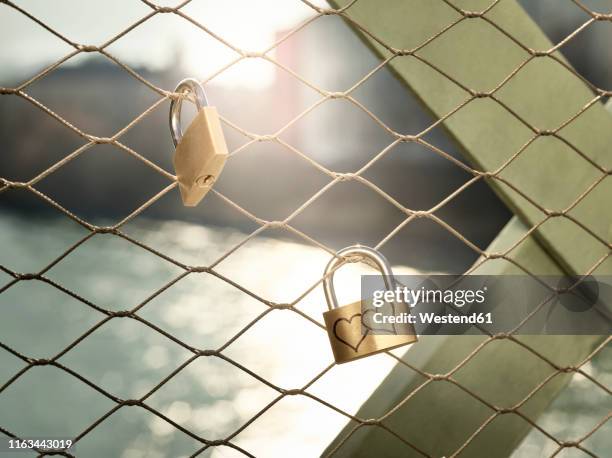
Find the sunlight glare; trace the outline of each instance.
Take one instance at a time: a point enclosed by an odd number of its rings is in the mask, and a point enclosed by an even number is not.
[[[261,53],[271,46],[281,37],[284,31],[289,31],[308,18],[315,15],[315,11],[298,1],[276,0],[268,0],[261,2],[254,2],[247,0],[235,0],[231,2],[197,4],[197,18],[206,18],[201,22],[213,33],[218,34],[219,38],[239,49],[251,53]],[[215,40],[201,40],[203,30],[189,28],[186,32],[183,61],[189,70],[206,79],[215,74],[230,62],[241,56],[229,47]],[[239,87],[258,90],[274,85],[276,69],[274,65],[260,58],[247,58],[213,78],[210,83],[230,87]],[[274,49],[267,54],[274,58]]]

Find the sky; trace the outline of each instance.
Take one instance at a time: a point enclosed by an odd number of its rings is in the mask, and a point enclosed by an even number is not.
[[[108,52],[131,66],[145,66],[152,70],[161,69],[173,64],[180,58],[187,70],[203,79],[238,57],[237,53],[206,32],[174,14],[160,14],[148,20],[107,48]],[[262,0],[255,2],[248,0],[194,0],[181,10],[224,40],[246,51],[259,52],[273,44],[279,31],[291,29],[317,13],[299,0]],[[152,11],[150,7],[137,0],[108,0],[101,2],[94,0],[59,0],[52,2],[29,0],[15,0],[18,6],[74,42],[90,45],[100,45]],[[73,48],[22,14],[5,4],[0,4],[0,85],[24,74],[34,73],[71,52]],[[233,70],[225,71],[215,80],[214,84],[260,88],[273,84],[274,67],[258,59],[248,59]],[[91,55],[83,54],[71,59],[63,65],[77,65]],[[159,6],[175,6],[179,1],[158,1]],[[326,6],[323,0],[314,0],[314,4]]]

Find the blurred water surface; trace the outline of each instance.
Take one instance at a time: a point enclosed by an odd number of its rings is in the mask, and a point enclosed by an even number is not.
[[[246,328],[222,353],[237,364],[215,357],[200,357],[186,366],[146,399],[146,403],[188,430],[212,440],[225,438],[257,415],[262,414],[231,440],[255,455],[265,457],[318,456],[346,422],[346,417],[310,398],[294,395],[277,400],[279,392],[236,366],[241,365],[278,388],[301,388],[333,362],[325,333],[313,323],[292,312],[279,310],[269,312],[266,305],[222,280],[208,274],[191,274],[157,295],[153,294],[181,275],[181,268],[116,236],[94,235],[46,273],[47,277],[106,310],[125,310],[146,302],[138,314],[161,332],[129,318],[115,318],[95,328],[106,316],[81,301],[41,281],[20,281],[0,295],[0,334],[4,343],[30,358],[51,358],[89,331],[89,335],[57,360],[109,393],[126,400],[143,397],[194,355],[172,338],[201,349],[218,349]],[[94,388],[52,366],[30,368],[0,395],[0,424],[17,435],[75,437],[117,405]],[[251,240],[214,267],[221,274],[262,298],[278,302],[292,302],[317,282],[329,257],[326,251],[269,235]],[[139,407],[123,407],[110,415],[77,443],[76,456],[99,457],[187,457],[202,445],[152,413]],[[0,219],[0,263],[18,272],[37,272],[88,233],[68,219],[38,219],[5,212]],[[129,235],[188,265],[208,265],[245,239],[246,235],[232,230],[208,228],[186,223],[143,220],[123,228]],[[537,423],[552,434],[570,440],[580,437],[605,417],[610,407],[607,393],[579,375]],[[378,355],[331,369],[307,391],[353,414],[394,365],[394,360],[386,355]],[[359,273],[367,270],[354,264],[340,270],[335,281],[342,304],[359,296]],[[534,429],[515,453],[516,458],[538,456],[555,451],[554,443]],[[606,349],[584,368],[605,386],[612,384],[610,349]],[[318,322],[326,306],[319,286],[301,300],[298,308]],[[0,385],[15,375],[25,364],[4,350],[0,354]],[[605,454],[612,429],[607,423],[585,442],[586,448]],[[239,455],[227,446],[209,449],[203,456],[224,457]],[[395,265],[395,273],[415,273],[413,269]],[[10,282],[9,276],[0,272],[1,283]],[[577,449],[562,456],[581,456]]]
[[[152,299],[152,294],[182,273],[180,268],[116,236],[95,235],[47,272],[46,276],[94,304],[108,310],[126,310],[150,299],[138,314],[153,325],[185,343],[201,349],[218,349],[269,308],[264,304],[210,274],[191,274]],[[147,403],[184,427],[208,439],[225,438],[276,399],[280,393],[229,362],[217,357],[201,357],[187,366],[147,399]],[[104,390],[123,399],[140,398],[194,355],[190,351],[139,321],[117,317],[100,326],[58,360]],[[115,406],[114,402],[83,382],[52,366],[29,369],[0,395],[0,425],[22,436],[76,436]],[[223,350],[223,354],[279,388],[301,388],[333,362],[326,335],[319,327],[291,311],[276,310],[266,314]],[[22,354],[36,358],[52,358],[105,318],[102,313],[49,285],[38,281],[21,281],[0,295],[2,341]],[[218,264],[217,271],[263,298],[279,302],[293,301],[316,282],[330,256],[325,251],[286,240],[258,237]],[[317,456],[347,420],[342,415],[307,397],[296,396],[280,399],[232,441],[258,456],[287,456],[287,450],[295,450],[292,456]],[[112,414],[77,444],[76,455],[92,457],[145,457],[186,456],[196,451],[201,444],[140,407],[124,407]],[[1,263],[18,272],[37,272],[87,233],[67,219],[35,219],[4,213],[0,221]],[[232,230],[211,229],[186,223],[145,221],[125,228],[127,233],[182,262],[201,265],[210,263],[246,237]],[[392,367],[394,359],[383,355],[332,369],[307,390],[352,414]],[[353,291],[352,301],[359,295],[359,267],[347,266],[335,281],[342,301],[350,298],[345,291]],[[301,301],[299,308],[319,322],[325,305],[320,286]],[[0,385],[17,373],[25,364],[5,351],[0,352]],[[231,448],[213,448],[205,456],[235,456]],[[2,273],[3,284],[10,278]]]

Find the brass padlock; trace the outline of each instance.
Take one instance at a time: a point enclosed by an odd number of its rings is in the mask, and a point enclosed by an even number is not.
[[[198,204],[212,187],[224,167],[228,154],[227,148],[216,107],[208,107],[208,102],[203,89],[199,82],[191,77],[180,82],[174,92],[181,93],[192,92],[198,112],[194,119],[183,134],[180,124],[181,98],[172,100],[170,108],[170,126],[173,142],[176,147],[173,162],[182,199],[184,206],[194,206]]]
[[[385,351],[417,341],[417,337],[413,326],[407,323],[401,324],[393,324],[390,328],[384,329],[372,326],[372,320],[364,318],[364,314],[375,309],[364,307],[361,300],[339,308],[333,285],[333,273],[339,264],[343,262],[341,258],[357,256],[363,259],[371,261],[382,273],[387,290],[394,289],[395,285],[394,277],[388,262],[382,254],[372,248],[358,245],[342,249],[337,254],[326,266],[323,286],[329,310],[323,314],[325,323],[335,360],[339,364]],[[393,304],[393,310],[399,310],[399,304]]]

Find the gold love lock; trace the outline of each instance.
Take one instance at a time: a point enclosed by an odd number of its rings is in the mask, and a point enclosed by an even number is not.
[[[225,164],[228,154],[227,148],[217,109],[209,106],[203,88],[196,79],[189,78],[180,82],[174,92],[181,93],[192,92],[198,112],[183,135],[180,124],[181,98],[172,100],[170,108],[170,127],[174,144],[176,147],[173,162],[182,199],[184,206],[196,206],[211,188],[219,176]]]
[[[409,344],[417,341],[417,337],[413,326],[409,323],[395,324],[383,326],[374,323],[373,314],[378,310],[368,307],[364,307],[361,300],[339,308],[333,284],[333,274],[339,264],[343,262],[342,258],[357,256],[370,261],[382,272],[386,288],[390,290],[394,288],[395,282],[394,277],[388,262],[382,254],[372,248],[356,245],[340,250],[337,254],[328,264],[325,270],[324,285],[324,290],[329,310],[323,314],[328,335],[336,363],[340,364]],[[395,313],[400,312],[400,304],[390,304]]]

